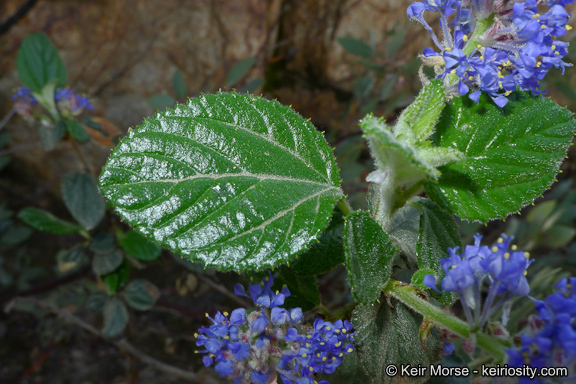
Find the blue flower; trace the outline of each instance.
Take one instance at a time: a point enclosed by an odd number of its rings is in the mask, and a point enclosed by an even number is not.
[[[28,104],[31,106],[37,105],[38,101],[33,95],[31,90],[25,87],[19,87],[14,92],[11,99],[21,101]]]
[[[563,377],[562,381],[567,383],[576,381],[576,277],[562,280],[554,287],[558,290],[542,301],[533,299],[538,315],[531,316],[528,320],[528,325],[525,329],[516,346],[507,350],[508,358],[508,364],[514,367],[522,367],[525,363],[532,367],[566,367],[569,372],[569,377]],[[524,376],[519,383],[545,383],[539,379],[532,381]]]
[[[467,245],[461,254],[457,254],[458,248],[448,249],[449,257],[441,260],[440,265],[445,274],[440,284],[444,291],[455,292],[460,298],[468,322],[473,329],[479,329],[508,301],[515,297],[526,296],[529,292],[529,287],[525,276],[527,268],[531,263],[528,253],[517,251],[515,245],[509,250],[512,238],[504,235],[491,248],[479,245],[483,236],[476,235],[474,245]],[[422,281],[425,285],[437,291],[437,282],[435,277],[427,274]],[[485,281],[489,281],[490,287],[485,303],[481,304],[481,290]]]
[[[455,1],[433,1],[415,2],[410,5],[407,12],[409,19],[417,21],[423,25],[430,34],[434,43],[441,53],[437,53],[431,48],[426,48],[422,57],[424,64],[436,67],[443,64],[443,70],[437,77],[443,79],[447,95],[468,95],[473,100],[478,102],[481,91],[486,92],[498,106],[503,107],[508,103],[507,96],[516,89],[531,91],[536,94],[544,93],[539,90],[540,82],[552,67],[560,69],[563,73],[568,64],[562,60],[568,53],[568,44],[557,39],[572,28],[566,24],[570,16],[564,8],[567,4],[572,4],[574,0],[556,1],[544,1],[528,0],[520,2],[487,0]],[[423,17],[425,12],[440,12],[440,24],[443,39],[438,37]],[[478,37],[472,28],[480,21],[493,17],[491,26]],[[542,3],[549,7],[548,11],[540,13],[538,6]],[[447,23],[447,16],[456,13],[451,23]],[[475,36],[475,41],[471,41],[471,36]]]
[[[302,325],[303,315],[300,308],[287,309],[279,307],[290,294],[288,288],[284,287],[281,292],[273,292],[272,288],[276,275],[269,274],[261,283],[251,284],[249,288],[250,296],[240,284],[235,285],[235,293],[242,296],[250,297],[258,308],[249,313],[243,308],[236,309],[230,315],[218,312],[213,318],[207,316],[213,323],[209,328],[201,327],[197,335],[197,345],[205,349],[196,352],[206,354],[202,360],[206,367],[213,365],[220,375],[238,384],[251,383],[266,384],[276,376],[280,376],[283,382],[297,384],[316,383],[314,375],[321,372],[332,373],[342,364],[343,357],[354,350],[352,343],[355,335],[352,324],[346,320],[338,320],[333,323],[316,318],[313,327]],[[329,384],[325,380],[319,383]]]
[[[69,110],[74,115],[78,114],[85,109],[93,110],[94,108],[87,97],[79,95],[69,88],[63,88],[56,91],[54,96],[56,101],[60,103],[63,107]]]

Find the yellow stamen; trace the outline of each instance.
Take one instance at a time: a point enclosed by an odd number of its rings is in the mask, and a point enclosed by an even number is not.
[[[225,340],[229,340],[230,338],[228,335],[224,337]]]
[[[445,51],[450,52],[451,50],[451,48],[450,47],[446,47],[445,50]]]
[[[530,256],[529,252],[524,252],[524,256],[525,258],[529,258]]]
[[[306,358],[304,357],[307,357],[307,355],[308,354],[304,353],[303,352],[302,357]]]
[[[197,338],[198,338],[198,334],[196,333],[194,333],[194,337]]]
[[[474,79],[473,75],[472,77],[471,75],[469,78],[470,81],[473,81]]]
[[[546,29],[547,28],[546,25],[541,25],[541,29]]]
[[[500,237],[499,239],[498,237],[497,243],[503,243],[504,241],[502,237]]]
[[[353,348],[348,348],[347,351],[349,353],[353,352]]]
[[[517,245],[512,245],[511,248],[513,251],[517,250]]]
[[[449,72],[452,74],[455,74],[456,72],[456,71],[454,68],[453,70]]]
[[[225,316],[229,316],[229,313],[225,311],[224,313],[223,311],[223,315]]]
[[[497,252],[498,251],[498,247],[497,246],[493,246],[492,248],[492,252]]]
[[[508,252],[507,252],[504,254],[504,258],[507,259],[511,258],[510,257],[510,253]]]
[[[567,25],[565,26],[566,30],[572,30],[573,28],[569,25]]]
[[[466,35],[463,36],[463,41],[468,41],[468,36]]]

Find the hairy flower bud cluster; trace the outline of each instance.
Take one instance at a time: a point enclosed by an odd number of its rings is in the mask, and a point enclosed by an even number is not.
[[[533,299],[538,315],[531,316],[527,326],[519,340],[518,346],[507,350],[510,366],[521,367],[525,364],[536,368],[551,367],[564,367],[568,369],[568,377],[548,378],[538,378],[530,379],[524,376],[518,383],[531,383],[536,384],[558,382],[568,383],[576,382],[576,278],[572,277],[568,279],[563,279],[554,287],[559,290],[541,301]]]
[[[288,309],[281,308],[286,297],[291,296],[288,288],[284,287],[281,292],[272,292],[275,275],[270,274],[259,284],[250,284],[248,295],[242,285],[236,284],[235,294],[252,298],[258,309],[250,313],[243,308],[236,309],[230,315],[218,312],[214,318],[209,317],[213,323],[209,328],[201,327],[197,335],[197,345],[206,348],[198,353],[204,353],[203,362],[206,367],[214,365],[215,369],[221,376],[231,380],[236,384],[253,383],[264,384],[269,383],[279,376],[285,384],[316,384],[315,373],[333,373],[337,367],[341,365],[344,355],[351,353],[354,349],[352,344],[355,334],[349,321],[338,320],[333,323],[320,319],[316,319],[311,329],[302,325],[303,315],[300,308]],[[323,379],[320,383],[329,384]]]
[[[508,101],[507,96],[517,88],[539,94],[540,82],[552,67],[561,69],[563,74],[564,68],[571,65],[561,60],[568,54],[568,44],[557,39],[572,28],[567,24],[570,15],[564,8],[575,0],[527,0],[523,3],[510,0],[425,0],[420,2],[412,2],[407,11],[409,19],[418,21],[427,29],[440,53],[431,48],[425,49],[422,57],[424,64],[434,66],[439,78],[443,79],[447,93],[465,95],[472,91],[468,97],[478,103],[481,91],[487,92],[496,104],[502,108]],[[425,11],[440,13],[440,26],[443,39],[438,39],[437,35],[423,17]],[[539,14],[538,5],[547,7],[547,11]]]
[[[526,277],[526,270],[533,260],[530,260],[527,252],[518,251],[514,244],[509,251],[512,238],[504,235],[491,247],[479,245],[483,236],[476,234],[474,245],[467,245],[463,253],[459,256],[456,252],[458,248],[449,249],[449,257],[441,260],[441,266],[445,273],[441,286],[444,291],[455,292],[459,296],[468,322],[472,329],[481,329],[491,317],[511,299],[517,297],[526,296],[530,290]],[[426,275],[423,281],[425,285],[438,291],[436,278],[431,275]],[[490,286],[486,300],[482,306],[481,299],[481,293],[484,282],[488,282]]]

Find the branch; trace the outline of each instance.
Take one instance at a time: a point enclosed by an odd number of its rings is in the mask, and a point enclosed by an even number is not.
[[[104,338],[101,334],[100,331],[88,323],[70,313],[51,304],[34,298],[15,298],[6,306],[5,311],[10,311],[13,306],[19,303],[25,303],[35,305],[51,312],[96,336],[100,337],[113,344],[117,347],[126,351],[144,363],[154,367],[159,370],[176,376],[183,379],[193,382],[201,382],[211,384],[217,384],[217,381],[209,377],[199,377],[196,373],[187,371],[171,365],[162,362],[146,354],[135,347],[124,339],[117,341]]]
[[[33,7],[38,0],[29,0],[19,8],[12,16],[7,19],[4,23],[0,24],[0,35],[5,33],[15,24],[29,12]]]
[[[91,270],[91,266],[88,265],[77,270],[67,275],[59,277],[55,279],[42,284],[23,291],[18,292],[6,292],[0,295],[0,305],[6,302],[8,302],[18,297],[30,296],[39,294],[47,292],[52,290],[60,286],[76,280],[83,277]]]

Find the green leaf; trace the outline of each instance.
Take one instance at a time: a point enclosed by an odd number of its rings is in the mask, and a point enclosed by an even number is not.
[[[435,275],[436,273],[437,272],[431,269],[425,268],[424,269],[420,269],[418,270],[412,275],[411,280],[411,285],[413,285],[421,289],[426,290],[430,288],[424,284],[423,281],[425,276],[428,275]]]
[[[306,120],[289,108],[260,97],[230,93],[219,93],[189,100],[188,105],[179,105],[174,109],[148,119],[121,142],[111,155],[100,176],[100,189],[124,219],[139,231],[161,245],[191,258],[222,269],[264,269],[288,262],[317,239],[329,221],[335,202],[342,194],[339,185],[338,171],[331,151],[320,133]]]
[[[103,310],[104,306],[106,303],[108,298],[106,294],[103,292],[96,292],[88,297],[86,305],[89,310],[93,312],[99,312]]]
[[[374,384],[386,384],[407,383],[416,384],[425,383],[429,378],[429,369],[426,376],[409,378],[398,375],[391,377],[386,374],[386,367],[390,364],[396,365],[399,373],[402,365],[422,366],[426,367],[438,361],[442,350],[437,330],[434,328],[426,341],[426,349],[424,349],[419,339],[419,329],[423,318],[414,313],[400,302],[392,299],[392,309],[384,299],[380,304],[360,306],[354,311],[353,322],[357,333],[355,340],[358,354],[366,372]]]
[[[147,280],[138,279],[133,281],[127,286],[123,292],[124,297],[128,305],[134,309],[143,311],[148,310],[153,307],[156,301],[160,296],[160,292],[156,286]]]
[[[39,135],[43,145],[46,150],[50,150],[54,149],[56,145],[64,136],[67,130],[66,126],[66,122],[63,120],[59,120],[55,125],[51,127],[40,125],[38,128]]]
[[[342,212],[336,204],[332,218],[328,226],[321,236],[318,242],[312,243],[310,249],[298,255],[294,262],[290,263],[290,268],[297,274],[304,276],[310,276],[322,274],[345,262],[344,243],[343,237],[344,231],[344,220]]]
[[[151,242],[135,231],[131,230],[125,234],[117,233],[118,241],[121,246],[127,253],[136,258],[142,260],[153,260],[159,257],[161,254],[162,248]]]
[[[173,76],[173,89],[178,98],[182,99],[186,97],[187,95],[187,88],[186,81],[182,73],[179,69],[176,69]]]
[[[426,188],[430,197],[466,220],[486,222],[491,219],[502,218],[530,203],[552,183],[574,135],[575,123],[571,112],[550,100],[522,92],[516,92],[509,96],[510,101],[505,108],[499,108],[484,93],[478,104],[465,97],[457,98],[444,109],[433,138],[435,145],[457,149],[465,154],[466,160],[460,163],[449,164],[440,168],[442,175],[438,184],[429,183]]]
[[[398,247],[403,253],[416,263],[417,257],[416,248],[418,240],[420,223],[420,213],[418,209],[410,204],[407,204],[396,212],[391,221],[388,230],[390,238],[394,241],[394,245]]]
[[[371,46],[363,41],[353,38],[346,37],[342,37],[337,39],[338,42],[347,52],[357,56],[364,57],[370,57],[374,56],[374,52]]]
[[[104,253],[95,252],[92,262],[92,268],[95,274],[100,276],[108,274],[114,271],[122,264],[123,258],[122,252],[119,250],[113,250],[115,251]]]
[[[176,104],[176,100],[171,96],[167,94],[157,94],[150,97],[148,101],[149,106],[155,110],[159,111],[163,111],[168,108],[172,108]]]
[[[116,297],[112,297],[107,300],[103,308],[103,314],[104,320],[102,334],[105,337],[114,337],[120,334],[126,326],[128,321],[128,311],[124,303]]]
[[[80,244],[79,244],[74,247],[66,252],[62,257],[61,261],[68,263],[72,262],[76,263],[80,261],[82,258],[84,254],[84,250],[85,250],[84,246]]]
[[[115,271],[100,277],[107,288],[108,295],[113,295],[123,288],[127,282],[130,270],[130,265],[128,261],[124,260],[120,266]]]
[[[73,171],[65,175],[61,181],[61,190],[64,202],[73,217],[87,230],[93,229],[103,218],[106,210],[106,202],[98,190],[97,182],[92,175]]]
[[[418,205],[421,213],[420,220],[420,225],[417,248],[418,265],[420,269],[432,269],[437,282],[441,282],[445,274],[440,265],[441,259],[449,257],[447,248],[462,247],[458,228],[453,216],[448,212],[443,209],[437,204],[428,200],[421,200]],[[454,293],[446,292],[439,294],[432,290],[430,293],[446,306],[451,306],[457,297]]]
[[[20,79],[23,84],[34,92],[40,92],[48,83],[55,82],[58,87],[63,87],[67,82],[67,73],[64,65],[56,48],[44,33],[36,33],[26,37],[23,42],[18,52],[17,61],[17,69]]]
[[[19,244],[27,240],[31,236],[33,231],[30,227],[22,225],[14,225],[9,228],[0,238],[0,243],[4,245],[11,246]]]
[[[68,131],[73,138],[80,142],[86,142],[89,138],[89,136],[87,132],[83,126],[77,121],[73,119],[66,119],[65,123]]]
[[[106,232],[102,232],[95,236],[92,240],[89,246],[89,249],[94,252],[101,253],[106,253],[113,252],[116,248],[117,243],[116,242],[116,238],[111,234]]]
[[[67,234],[76,232],[82,229],[81,227],[76,224],[62,220],[47,212],[36,208],[25,208],[18,214],[18,218],[33,228],[40,231],[56,234]]]
[[[290,269],[284,266],[283,266],[278,269],[278,278],[275,280],[274,289],[280,291],[285,284],[289,288],[291,295],[285,299],[285,303],[284,306],[288,308],[295,308],[299,307],[304,311],[310,310],[320,304],[321,300],[316,276],[303,276],[295,273]]]
[[[229,71],[227,75],[226,84],[230,87],[232,87],[241,80],[249,73],[255,62],[256,58],[255,56],[252,56],[236,63],[235,63]]]
[[[387,284],[391,274],[394,257],[397,250],[393,247],[388,235],[374,219],[366,212],[357,211],[347,216],[345,227],[346,263],[351,285],[355,300],[363,304],[370,304],[377,300],[383,287]]]
[[[241,93],[253,93],[259,88],[264,85],[265,81],[265,80],[261,78],[257,78],[251,80],[245,85],[238,88],[238,92]]]
[[[394,129],[394,133],[398,139],[404,140],[412,144],[428,139],[433,132],[437,121],[445,106],[444,89],[441,80],[435,80],[423,88],[420,94],[412,104],[403,111]]]

